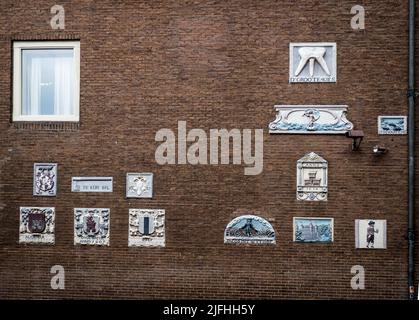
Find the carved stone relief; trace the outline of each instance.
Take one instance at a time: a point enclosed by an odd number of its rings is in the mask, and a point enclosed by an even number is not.
[[[57,163],[34,163],[33,196],[55,196],[57,191]]]
[[[165,246],[165,210],[159,209],[129,209],[129,246]]]
[[[289,83],[308,83],[331,82],[337,82],[336,53],[336,43],[290,43],[290,68]]]
[[[344,105],[276,105],[275,109],[277,113],[275,120],[269,124],[269,133],[282,134],[343,134],[353,129],[353,124],[346,118],[348,106]]]
[[[327,178],[328,170],[328,165],[327,161],[312,151],[311,153],[305,155],[304,157],[297,161],[297,200],[314,201],[326,201],[328,193],[328,182]]]
[[[153,173],[127,173],[126,180],[126,198],[153,198]]]
[[[99,245],[109,245],[110,221],[110,209],[104,208],[74,208],[74,244]]]
[[[55,208],[51,207],[20,207],[20,224],[19,243],[39,243],[54,244],[55,239],[54,235],[55,223]]]

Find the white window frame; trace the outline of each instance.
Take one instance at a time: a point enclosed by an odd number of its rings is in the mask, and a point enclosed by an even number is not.
[[[71,122],[79,122],[80,90],[80,41],[15,41],[13,45],[13,121],[31,121],[29,122],[44,121]],[[73,49],[74,57],[74,76],[75,81],[74,92],[74,115],[22,115],[22,49]]]

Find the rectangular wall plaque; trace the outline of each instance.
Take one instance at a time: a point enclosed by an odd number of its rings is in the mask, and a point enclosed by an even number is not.
[[[110,208],[74,208],[74,244],[91,245],[102,245],[109,246],[110,220]]]
[[[33,196],[55,196],[57,192],[57,163],[35,163],[34,166],[33,191]]]
[[[294,242],[307,243],[329,243],[333,242],[334,224],[334,218],[315,218],[293,217],[294,233]]]
[[[153,194],[153,173],[127,173],[126,178],[126,198],[152,198]]]
[[[290,52],[289,83],[310,83],[333,82],[337,82],[336,51],[336,43],[322,42],[317,43],[290,43]]]
[[[364,219],[365,220],[356,219],[355,222],[355,232],[356,248],[363,249],[387,249],[387,231],[386,220]]]
[[[276,105],[275,109],[277,113],[275,120],[269,124],[269,132],[275,134],[344,134],[353,129],[353,124],[346,118],[348,109],[348,105]]]
[[[37,243],[54,244],[55,239],[54,235],[55,223],[55,207],[20,207],[20,224],[19,243]]]
[[[407,116],[379,116],[378,119],[378,134],[381,135],[403,135],[407,134]]]
[[[128,246],[143,246],[147,247],[154,246],[158,246],[165,247],[165,210],[161,209],[129,209],[129,227]]]
[[[113,177],[72,177],[72,182],[71,191],[74,192],[113,192]]]
[[[324,159],[315,153],[313,152],[307,154],[302,158],[297,161],[297,200],[314,201],[327,201],[328,189],[328,162]]]

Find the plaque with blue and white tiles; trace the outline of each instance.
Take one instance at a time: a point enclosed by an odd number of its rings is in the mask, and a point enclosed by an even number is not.
[[[402,135],[407,134],[407,117],[405,116],[379,116],[378,119],[378,134],[381,135]]]

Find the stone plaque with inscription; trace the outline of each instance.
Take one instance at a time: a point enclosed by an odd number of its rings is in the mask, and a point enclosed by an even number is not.
[[[297,200],[316,201],[326,201],[328,193],[328,180],[327,182],[328,165],[327,161],[312,151],[311,153],[305,155],[304,157],[297,161]]]
[[[336,51],[336,43],[323,42],[321,43],[290,43],[290,66],[289,83],[312,83],[333,82],[337,82]]]
[[[74,192],[113,192],[113,177],[73,177],[72,182],[71,191]]]

